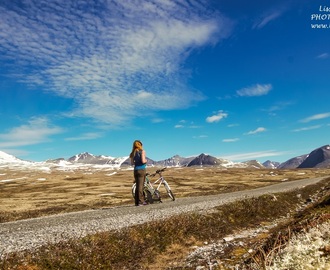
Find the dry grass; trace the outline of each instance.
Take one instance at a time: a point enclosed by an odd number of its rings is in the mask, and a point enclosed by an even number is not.
[[[51,214],[128,204],[133,204],[131,193],[131,187],[133,179],[131,170],[104,170],[88,169],[69,171],[53,171],[49,173],[26,170],[12,170],[0,168],[0,222],[34,217]],[[194,168],[169,168],[164,174],[177,198],[182,197],[229,192],[269,185],[285,180],[289,181],[293,180],[323,176],[329,174],[329,170],[324,169],[316,170],[311,169],[295,170],[255,170],[239,169],[203,168],[198,167]],[[157,168],[149,168],[149,172],[154,172]]]
[[[329,189],[329,179],[320,184],[306,187],[302,190],[276,195],[277,200],[273,200],[267,195],[242,201],[219,207],[206,213],[175,216],[164,221],[156,221],[140,226],[134,226],[118,232],[106,232],[88,236],[82,239],[78,239],[45,246],[32,253],[11,254],[4,260],[0,261],[0,269],[38,270],[43,269],[178,269],[195,269],[200,266],[210,269],[209,261],[193,258],[187,261],[187,257],[196,247],[219,241],[228,234],[233,234],[245,229],[258,227],[263,224],[269,224],[289,213],[294,213],[298,205],[310,198],[311,194],[316,194],[325,184]],[[86,208],[110,206],[116,204],[133,203],[130,192],[132,171],[120,171],[110,176],[108,172],[99,171],[89,175],[84,172],[60,173],[45,175],[46,180],[36,180],[42,176],[36,175],[28,180],[5,183],[1,183],[1,198],[7,206],[16,201],[10,198],[9,193],[25,202],[31,200],[27,207],[17,204],[13,213],[6,208],[2,211],[10,219],[22,217],[26,211],[33,212],[35,216],[48,214],[47,209],[52,209],[53,212],[78,210]],[[177,197],[218,193],[257,187],[267,185],[287,179],[292,180],[329,175],[328,170],[294,170],[288,171],[266,170],[251,171],[243,170],[222,170],[214,168],[185,168],[183,169],[170,169],[164,175],[171,185]],[[236,265],[246,266],[254,264],[257,268],[245,268],[249,269],[263,269],[267,258],[277,244],[273,241],[281,230],[288,227],[286,223],[273,231],[245,241],[243,246],[228,245],[222,252],[212,255],[217,263],[212,269],[232,269]],[[328,196],[323,194],[323,202],[317,207],[310,207],[308,212],[299,212],[295,219],[290,219],[290,223],[300,218],[303,220],[303,213],[311,213],[315,220],[323,218],[326,211],[329,215]],[[47,192],[48,202],[38,207],[36,197]],[[77,191],[85,193],[87,198],[75,203],[74,197]],[[52,198],[61,198],[61,203],[53,203]],[[259,252],[249,253],[251,247]],[[203,182],[203,190],[198,189]],[[99,196],[106,193],[113,195]],[[302,226],[310,224],[301,222]],[[8,196],[5,200],[3,195]]]

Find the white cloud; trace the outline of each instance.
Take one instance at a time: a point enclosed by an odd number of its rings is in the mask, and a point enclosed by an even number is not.
[[[253,135],[259,133],[261,133],[267,131],[267,129],[263,127],[258,127],[257,129],[247,132],[246,135]]]
[[[51,125],[46,118],[32,118],[27,124],[17,127],[13,128],[7,133],[0,134],[0,138],[3,142],[0,143],[0,148],[9,148],[42,143],[49,141],[51,136],[57,134],[62,133],[63,129],[59,127]]]
[[[260,19],[254,26],[254,28],[258,28],[258,29],[262,28],[271,21],[272,21],[279,17],[282,14],[279,12],[276,12],[269,14],[266,16]]]
[[[272,150],[268,150],[266,151],[250,152],[246,153],[242,153],[224,156],[222,158],[234,161],[238,161],[255,159],[267,157],[280,156],[288,153],[289,152],[284,152]]]
[[[194,124],[196,123],[192,122],[189,123],[185,120],[180,120],[178,125],[177,123],[174,127],[177,128],[182,128],[197,129],[202,127]]]
[[[316,114],[311,116],[303,119],[299,121],[305,123],[306,123],[311,121],[323,119],[328,118],[330,117],[330,112],[326,112],[328,113]]]
[[[250,87],[247,87],[236,91],[237,95],[240,96],[250,96],[248,97],[256,96],[260,96],[267,95],[272,88],[272,85],[270,84],[257,84]]]
[[[178,124],[173,127],[177,128],[184,128],[184,125],[180,125]]]
[[[143,90],[139,90],[138,92],[137,90],[136,99],[139,100],[147,100],[151,98],[152,98],[153,94],[149,92]]]
[[[205,98],[202,94],[188,88],[182,67],[185,60],[194,49],[212,44],[227,36],[231,28],[220,15],[207,9],[207,1],[194,2],[182,0],[178,1],[166,1],[146,0],[138,3],[134,0],[123,1],[119,0],[95,2],[91,1],[80,5],[79,1],[69,0],[49,1],[48,0],[31,1],[28,5],[17,6],[14,2],[0,7],[1,18],[0,49],[6,59],[13,62],[12,75],[32,87],[39,87],[63,97],[70,98],[76,102],[77,108],[71,115],[90,117],[106,123],[119,125],[132,118],[143,115],[146,111],[167,110],[187,107]],[[14,67],[21,66],[19,71]]]
[[[72,141],[89,140],[93,140],[101,137],[104,135],[101,133],[97,133],[89,132],[91,133],[86,133],[76,137],[73,137],[67,138],[64,140],[68,141]]]
[[[187,126],[182,124],[178,124],[173,127],[178,128],[186,128],[193,129],[197,129],[201,128],[201,126],[195,125],[194,124],[188,125]]]
[[[293,132],[298,132],[311,130],[321,128],[321,125],[314,125],[316,126],[305,127],[297,129],[294,129]]]
[[[230,142],[235,142],[239,141],[239,138],[233,138],[229,139],[224,139],[221,141],[227,143]]]
[[[222,112],[224,111],[219,111],[217,114],[210,116],[206,118],[206,122],[211,123],[218,122],[223,119],[227,117],[228,115],[229,114]]]

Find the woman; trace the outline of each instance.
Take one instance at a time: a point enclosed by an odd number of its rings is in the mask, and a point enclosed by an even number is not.
[[[131,164],[134,165],[134,177],[136,185],[135,194],[135,205],[138,206],[143,205],[147,205],[143,193],[144,182],[146,177],[146,165],[147,161],[146,157],[146,153],[143,149],[142,144],[142,142],[136,139],[133,143],[132,151],[130,154]]]

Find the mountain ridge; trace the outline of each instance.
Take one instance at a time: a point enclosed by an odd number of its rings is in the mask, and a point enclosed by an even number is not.
[[[239,168],[256,168],[283,169],[306,168],[330,168],[330,145],[325,145],[315,149],[308,154],[298,156],[290,159],[282,163],[268,160],[262,163],[256,160],[250,160],[243,162],[235,162],[205,154],[203,153],[198,156],[190,157],[182,157],[178,155],[175,155],[165,160],[155,161],[147,157],[147,164],[151,166],[178,167],[209,166],[214,166],[226,168],[232,167]],[[95,165],[108,165],[116,167],[127,167],[131,166],[130,161],[128,156],[120,157],[114,157],[103,155],[96,155],[86,152],[82,152],[67,159],[61,158],[47,160],[43,163],[58,164]],[[0,150],[0,163],[24,163],[28,162],[15,157]]]

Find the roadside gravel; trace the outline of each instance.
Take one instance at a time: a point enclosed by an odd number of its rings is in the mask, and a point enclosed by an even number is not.
[[[208,210],[221,205],[245,198],[257,197],[261,195],[290,191],[296,189],[302,188],[308,185],[315,184],[327,177],[318,177],[320,178],[307,179],[285,182],[251,190],[246,190],[237,192],[207,196],[197,197],[179,198],[173,202],[165,199],[164,203],[138,207],[134,206],[123,206],[104,209],[86,211],[62,214],[18,221],[4,223],[0,224],[0,257],[3,258],[7,254],[11,252],[27,250],[32,250],[48,243],[54,243],[72,238],[79,238],[93,233],[105,231],[118,230],[130,226],[167,218],[178,214]]]

